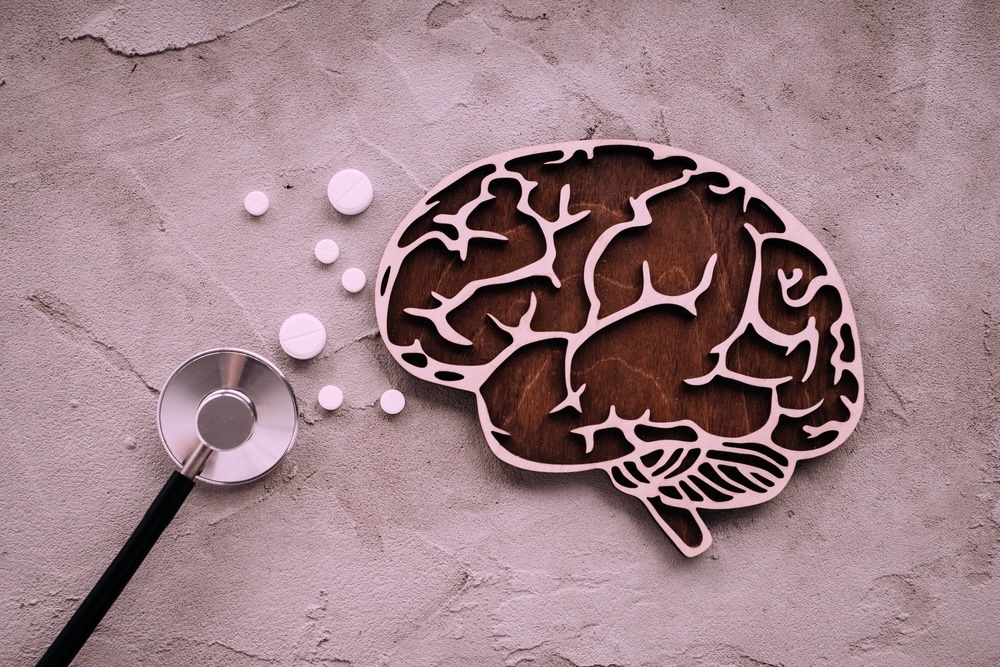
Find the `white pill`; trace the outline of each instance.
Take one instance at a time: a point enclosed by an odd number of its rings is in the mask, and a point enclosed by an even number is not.
[[[380,404],[382,409],[386,414],[393,415],[400,413],[405,406],[405,398],[402,393],[395,389],[391,389],[384,392],[380,399]]]
[[[336,210],[347,215],[356,215],[365,210],[371,203],[373,196],[373,187],[371,182],[365,174],[355,169],[346,169],[336,173],[331,179],[328,185],[328,198]]]
[[[280,329],[279,338],[282,349],[290,356],[296,359],[305,360],[313,358],[323,350],[326,342],[326,332],[322,323],[312,315],[305,313],[300,313],[291,316],[285,320]]]
[[[245,208],[251,215],[260,216],[267,212],[269,208],[269,200],[266,194],[260,191],[253,191],[246,195],[244,202]]]
[[[334,241],[330,239],[322,239],[316,244],[314,252],[317,260],[324,264],[330,264],[334,262],[338,259],[340,253],[338,244]]]
[[[360,292],[366,286],[366,276],[359,268],[350,268],[344,272],[342,279],[342,286],[348,291],[354,293]]]
[[[343,404],[343,393],[339,387],[332,385],[327,385],[322,388],[318,395],[318,402],[323,408],[330,411],[338,409]]]

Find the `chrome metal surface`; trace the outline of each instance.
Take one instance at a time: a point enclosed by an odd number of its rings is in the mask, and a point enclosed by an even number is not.
[[[189,479],[194,480],[201,471],[210,455],[215,451],[208,445],[203,442],[183,461],[180,472]]]
[[[253,403],[243,392],[232,389],[219,389],[211,393],[203,399],[197,410],[196,424],[198,433],[202,441],[214,450],[231,450],[245,443],[252,435],[256,426],[257,414]]]
[[[204,352],[186,361],[170,376],[160,396],[158,408],[158,427],[166,450],[177,465],[188,471],[195,463],[192,457],[203,441],[215,450],[209,455],[196,479],[219,484],[238,484],[259,478],[275,467],[291,447],[297,434],[298,416],[297,405],[291,387],[277,368],[265,359],[253,353],[235,349],[217,349]]]

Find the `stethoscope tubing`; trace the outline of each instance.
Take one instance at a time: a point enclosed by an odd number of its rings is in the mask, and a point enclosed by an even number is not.
[[[274,365],[252,352],[228,348],[218,348],[195,355],[170,376],[160,395],[158,418],[160,434],[168,453],[182,469],[172,473],[125,544],[37,664],[41,667],[56,667],[70,664],[122,592],[180,508],[198,479],[211,483],[231,484],[252,481],[272,470],[291,447],[297,431],[298,409],[291,386]],[[206,476],[206,465],[212,465],[221,456],[230,456],[231,469],[219,469],[218,465]],[[258,415],[270,426],[264,433],[254,436]],[[193,450],[186,450],[190,442],[200,442]],[[189,417],[198,426],[184,425]],[[234,459],[233,452],[245,454]],[[207,434],[201,431],[202,427],[210,428]]]
[[[60,667],[69,665],[129,582],[161,535],[173,519],[194,486],[194,481],[178,471],[174,471],[151,504],[136,528],[90,592],[39,661],[37,667]]]

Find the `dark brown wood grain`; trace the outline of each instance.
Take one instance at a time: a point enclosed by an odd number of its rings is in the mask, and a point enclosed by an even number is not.
[[[691,386],[684,381],[709,373],[716,361],[712,348],[729,337],[739,322],[748,295],[755,254],[747,223],[762,233],[783,231],[783,222],[756,199],[744,213],[742,189],[724,196],[710,192],[709,185],[727,186],[726,177],[708,173],[649,201],[654,224],[619,234],[605,252],[594,275],[601,317],[633,304],[642,290],[641,263],[648,262],[653,285],[661,293],[679,295],[697,286],[710,256],[719,255],[711,287],[697,300],[697,317],[677,306],[661,306],[638,314],[593,336],[578,352],[571,366],[574,387],[586,382],[580,413],[570,409],[549,414],[565,397],[564,370],[566,346],[561,340],[527,345],[506,361],[480,389],[493,424],[510,435],[496,435],[501,445],[520,458],[541,463],[570,465],[612,460],[627,454],[632,446],[616,431],[601,432],[589,454],[572,428],[602,421],[613,404],[620,416],[635,420],[648,409],[654,422],[690,419],[707,431],[725,437],[738,437],[761,427],[770,416],[770,390],[721,378],[702,386]],[[469,227],[500,232],[508,241],[474,240],[464,261],[437,241],[425,243],[411,252],[401,264],[389,304],[388,339],[403,347],[418,339],[427,355],[442,362],[471,366],[491,361],[511,343],[511,337],[492,322],[488,315],[514,326],[527,310],[532,294],[538,301],[533,330],[579,332],[591,306],[583,287],[583,264],[596,239],[612,226],[632,219],[635,213],[628,199],[678,177],[695,164],[683,157],[654,161],[645,147],[598,147],[592,160],[580,153],[561,165],[544,164],[560,154],[534,155],[512,161],[506,166],[536,183],[528,202],[547,219],[557,219],[560,188],[571,187],[570,212],[591,211],[583,221],[556,234],[558,289],[541,277],[482,290],[451,315],[450,324],[473,344],[459,347],[442,339],[428,320],[405,313],[405,308],[433,308],[432,292],[451,297],[471,281],[503,274],[540,258],[546,247],[537,223],[516,208],[521,193],[516,181],[496,181],[489,189],[496,198],[480,206],[471,217]],[[844,306],[836,289],[824,289],[804,308],[791,308],[783,302],[776,271],[801,269],[805,277],[792,293],[824,271],[823,263],[796,244],[765,242],[762,257],[761,316],[774,328],[793,335],[813,317],[821,334],[817,367],[806,382],[802,382],[808,352],[804,344],[790,354],[750,330],[731,348],[729,368],[759,378],[793,377],[778,390],[781,405],[802,408],[822,403],[822,407],[801,420],[783,419],[774,437],[786,449],[805,450],[825,445],[830,439],[808,439],[801,426],[847,417],[841,397],[857,398],[858,384],[848,373],[835,385],[830,363],[836,343],[829,331]],[[479,194],[483,179],[495,170],[487,165],[439,192],[434,209],[412,223],[399,242],[402,247],[431,230],[454,231],[433,222],[435,215],[454,213]]]

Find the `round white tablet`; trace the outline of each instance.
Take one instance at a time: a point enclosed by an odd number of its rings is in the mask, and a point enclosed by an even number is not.
[[[267,212],[269,208],[269,200],[266,194],[260,191],[253,191],[246,195],[244,202],[245,209],[252,215],[260,216]]]
[[[365,174],[355,169],[346,169],[336,173],[331,179],[328,185],[328,198],[336,210],[347,215],[356,215],[365,210],[371,203],[373,196],[373,187],[371,182]]]
[[[326,342],[326,332],[322,323],[312,315],[305,313],[298,313],[287,318],[280,328],[279,339],[282,349],[290,356],[296,359],[305,360],[313,358],[321,352]]]
[[[343,393],[339,387],[332,385],[327,385],[320,390],[318,396],[318,402],[323,408],[330,411],[338,409],[343,404]]]
[[[380,402],[381,408],[386,414],[393,415],[400,413],[405,406],[405,398],[402,393],[395,389],[391,389],[384,392],[381,397]]]
[[[338,244],[334,241],[330,239],[322,239],[316,244],[314,252],[317,260],[324,264],[330,264],[334,262],[338,259],[340,252]]]
[[[350,268],[344,272],[342,279],[342,286],[348,291],[354,293],[360,292],[366,286],[366,277],[363,271],[357,268]]]

